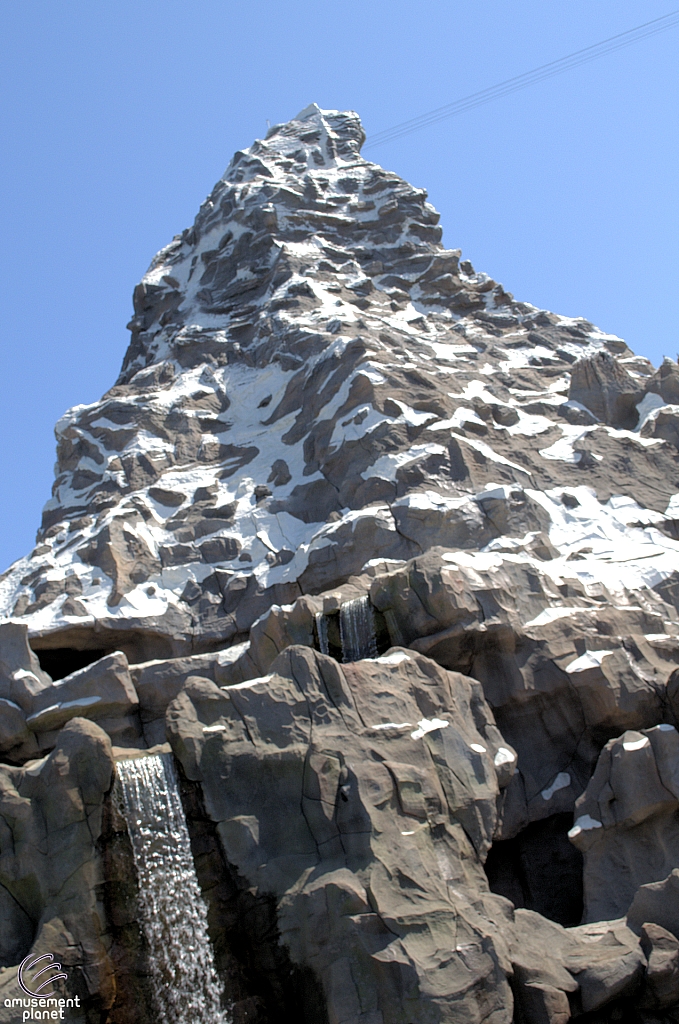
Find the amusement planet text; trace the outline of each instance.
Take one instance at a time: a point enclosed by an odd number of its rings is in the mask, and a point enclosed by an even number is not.
[[[22,1008],[22,1021],[47,1020],[64,1020],[64,1010],[68,1007],[80,1007],[80,996],[64,998],[52,996],[39,998],[33,997],[6,998],[3,1003],[6,1008]]]

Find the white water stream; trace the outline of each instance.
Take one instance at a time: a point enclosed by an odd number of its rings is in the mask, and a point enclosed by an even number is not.
[[[368,597],[363,596],[342,604],[340,611],[340,630],[343,662],[352,662],[367,658],[377,657],[377,643],[373,608]]]
[[[148,945],[151,986],[158,1015],[158,1024],[229,1024],[229,1016],[221,1007],[221,991],[207,929],[207,909],[200,890],[191,850],[188,831],[171,754],[162,754],[118,761],[117,772],[121,787],[124,813],[131,841],[138,881],[141,922]]]
[[[329,655],[328,619],[326,615],[322,613],[316,613],[315,618],[320,651],[325,655]]]

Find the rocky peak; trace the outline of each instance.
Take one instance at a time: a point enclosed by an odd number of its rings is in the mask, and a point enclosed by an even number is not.
[[[428,306],[484,308],[495,284],[484,275],[475,275],[469,265],[459,268],[459,253],[443,251],[437,213],[426,201],[426,193],[359,156],[364,133],[357,114],[322,111],[314,103],[289,123],[271,128],[266,139],[237,154],[201,208],[193,227],[180,235],[156,257],[134,295],[135,315],[130,324],[133,336],[119,383],[129,383],[140,368],[171,357],[186,367],[205,362],[221,365],[239,359],[258,366],[275,359],[293,363],[305,354],[300,338],[290,338],[290,310],[303,308],[317,326],[337,321],[338,305],[407,304],[410,298],[423,298]],[[498,288],[492,298],[509,301]]]
[[[375,558],[409,559],[439,543],[474,550],[509,535],[514,550],[524,536],[528,557],[551,561],[560,551],[553,509],[563,487],[591,486],[603,503],[620,492],[662,516],[675,489],[674,449],[632,431],[622,439],[609,431],[642,423],[636,404],[645,399],[644,415],[662,405],[667,369],[651,379],[653,367],[587,321],[562,317],[521,302],[442,243],[437,214],[421,190],[359,155],[364,134],[357,114],[310,107],[236,155],[199,212],[194,224],[158,253],[135,292],[132,338],[118,382],[98,403],[73,408],[57,423],[57,475],[34,552],[9,570],[0,586],[5,613],[29,625],[38,645],[103,648],[121,645],[132,658],[244,640],[251,624],[270,607],[342,585]],[[642,428],[671,434],[672,426],[656,414]]]

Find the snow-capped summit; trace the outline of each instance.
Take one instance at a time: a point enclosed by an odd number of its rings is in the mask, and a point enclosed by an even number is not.
[[[436,545],[473,552],[485,547],[535,561],[556,580],[578,544],[584,550],[567,572],[633,587],[641,581],[659,581],[679,566],[677,543],[658,529],[678,484],[674,451],[663,439],[638,434],[636,406],[651,387],[655,404],[664,402],[650,364],[589,323],[555,315],[515,300],[498,284],[442,245],[438,217],[424,192],[359,155],[365,135],[357,113],[322,110],[314,103],[234,157],[190,227],[159,252],[134,293],[132,337],[119,379],[99,402],[67,411],[57,425],[58,471],[34,551],[9,569],[0,585],[3,614],[28,625],[37,647],[122,648],[136,660],[244,640],[253,622],[271,607],[338,586],[376,559],[407,559]],[[615,392],[608,423],[597,421],[587,388],[609,393]],[[645,401],[652,429],[661,412]],[[564,487],[578,506],[562,504]]]

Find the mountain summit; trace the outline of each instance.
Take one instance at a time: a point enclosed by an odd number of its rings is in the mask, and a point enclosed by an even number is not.
[[[34,550],[0,579],[0,774],[16,797],[0,798],[0,869],[19,800],[34,851],[12,846],[0,882],[14,892],[4,965],[57,941],[82,973],[83,998],[110,1024],[160,1020],[145,986],[144,947],[128,897],[127,831],[110,789],[114,756],[141,762],[122,773],[152,821],[158,814],[136,786],[155,786],[181,815],[180,789],[199,871],[193,894],[218,952],[208,994],[215,1006],[218,973],[236,1022],[342,1021],[346,1024],[510,1023],[552,1024],[585,1014],[588,1020],[655,1020],[679,1000],[679,922],[672,901],[679,859],[679,367],[669,359],[658,369],[588,321],[538,310],[442,245],[438,216],[424,192],[359,155],[365,137],[358,115],[311,106],[235,156],[189,228],[158,253],[134,294],[132,336],[119,378],[99,402],[70,409],[57,424],[57,471]],[[62,825],[40,809],[57,774],[64,804],[87,783],[74,840],[83,874],[60,852],[53,861],[65,880],[59,889],[40,857]],[[29,879],[36,909],[18,913]],[[134,829],[135,854],[154,867]],[[94,880],[107,876],[105,907]]]
[[[535,490],[513,535],[548,526],[562,501],[544,493],[560,486],[593,486],[605,506],[594,505],[591,523],[621,542],[626,524],[605,503],[612,494],[625,493],[663,514],[676,487],[657,444],[636,435],[616,436],[617,427],[637,425],[624,413],[603,424],[568,400],[572,364],[584,357],[615,355],[622,398],[640,399],[653,368],[587,322],[553,315],[518,302],[498,284],[440,244],[441,228],[425,193],[358,155],[364,134],[357,114],[322,110],[314,104],[235,157],[189,228],[159,252],[135,292],[131,342],[117,383],[97,404],[72,408],[57,424],[57,475],[34,552],[11,569],[2,582],[2,612],[27,623],[39,646],[101,648],[110,642],[145,656],[208,649],[213,642],[243,636],[266,607],[341,584],[375,557],[407,558],[440,542],[469,550],[482,547],[499,534],[476,498],[487,486]],[[238,595],[238,614],[224,610],[234,592]]]

